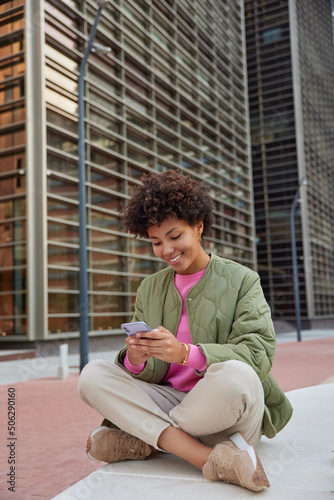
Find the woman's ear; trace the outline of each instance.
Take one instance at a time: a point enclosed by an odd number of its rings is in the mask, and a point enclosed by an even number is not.
[[[204,229],[204,225],[203,221],[201,221],[197,223],[196,226],[195,225],[197,231],[198,231],[201,235]]]

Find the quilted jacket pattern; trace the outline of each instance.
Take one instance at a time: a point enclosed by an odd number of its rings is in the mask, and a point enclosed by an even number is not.
[[[292,408],[287,398],[270,373],[276,346],[276,339],[269,307],[264,297],[258,274],[248,268],[230,260],[211,255],[210,262],[204,275],[198,283],[191,289],[186,298],[186,304],[192,343],[199,346],[207,360],[206,370],[213,363],[235,359],[249,364],[255,370],[263,384],[266,404],[263,425],[263,434],[271,438],[284,427],[291,417]],[[133,321],[145,321],[152,329],[160,325],[175,333],[181,316],[182,302],[174,283],[174,270],[170,267],[144,279],[137,292]],[[169,367],[169,363],[150,357],[142,373],[134,376],[151,383],[161,383]],[[124,368],[123,361],[126,348],[120,351],[114,362]]]

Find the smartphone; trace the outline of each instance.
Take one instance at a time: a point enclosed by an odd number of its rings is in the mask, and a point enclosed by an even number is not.
[[[138,321],[140,322],[135,322],[125,323],[121,324],[121,327],[125,333],[129,336],[135,335],[136,333],[141,332],[147,331],[151,331],[151,330],[148,325],[144,322],[142,321]]]

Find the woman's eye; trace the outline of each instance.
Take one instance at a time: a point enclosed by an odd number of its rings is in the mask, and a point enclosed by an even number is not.
[[[152,243],[153,246],[157,246],[160,245],[160,242],[156,242],[158,243]]]
[[[175,240],[179,238],[180,236],[180,234],[176,236],[171,238],[173,240]]]

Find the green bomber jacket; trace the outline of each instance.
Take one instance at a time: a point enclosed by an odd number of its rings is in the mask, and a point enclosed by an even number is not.
[[[292,409],[290,402],[270,373],[276,346],[276,339],[270,309],[264,297],[258,274],[245,266],[212,254],[208,266],[204,275],[187,294],[186,305],[192,344],[199,346],[207,361],[206,369],[198,374],[203,376],[207,368],[214,363],[230,360],[239,360],[248,364],[256,371],[263,385],[265,398],[265,408],[263,424],[263,434],[271,438],[285,426],[291,417]],[[182,301],[174,283],[174,270],[170,267],[144,278],[137,291],[133,321],[144,321],[153,329],[161,325],[175,334],[181,317]],[[153,357],[148,360],[144,369],[139,375],[132,375],[150,383],[162,383],[169,367],[168,363]],[[123,362],[126,351],[126,347],[117,354],[115,363],[125,369]]]

